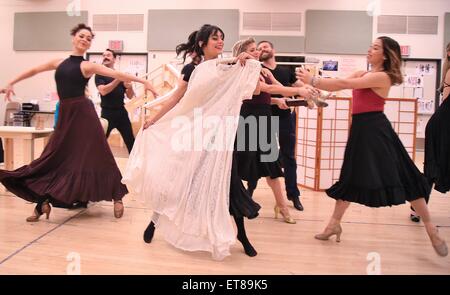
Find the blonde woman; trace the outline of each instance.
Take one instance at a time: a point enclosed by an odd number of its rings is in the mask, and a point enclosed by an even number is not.
[[[270,71],[266,69],[261,72],[260,80],[257,89],[251,99],[244,100],[240,112],[241,119],[239,124],[237,142],[237,153],[238,157],[237,161],[239,176],[244,180],[250,183],[256,183],[259,178],[265,177],[275,197],[276,203],[274,210],[276,219],[280,213],[285,222],[291,224],[297,223],[291,216],[287,206],[280,179],[283,175],[282,169],[278,160],[278,148],[275,137],[275,130],[276,126],[272,126],[271,121],[272,113],[271,108],[271,104],[276,104],[280,109],[288,109],[284,98],[273,98],[270,94],[280,94],[284,96],[293,96],[298,95],[302,97],[309,98],[317,92],[312,87],[287,87],[283,86],[275,79]],[[255,39],[250,38],[236,43],[233,48],[233,55],[237,56],[245,52],[254,59],[259,60],[259,53]],[[250,121],[255,118],[256,126],[246,126],[245,121]],[[252,138],[257,142],[255,143],[251,142]],[[267,150],[265,146],[271,146]]]

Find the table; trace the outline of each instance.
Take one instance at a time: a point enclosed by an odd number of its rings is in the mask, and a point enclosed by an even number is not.
[[[24,160],[25,164],[30,163],[34,158],[34,140],[37,138],[44,138],[44,146],[47,144],[49,137],[53,132],[53,128],[45,128],[41,130],[38,130],[34,127],[8,126],[0,126],[0,138],[4,138],[4,148],[5,170],[14,170],[14,145],[13,143],[15,139],[19,139],[23,140],[24,144]]]

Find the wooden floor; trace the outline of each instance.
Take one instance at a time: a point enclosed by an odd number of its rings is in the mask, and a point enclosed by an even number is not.
[[[125,213],[122,219],[114,219],[112,204],[107,202],[94,204],[87,209],[68,210],[53,209],[49,220],[42,219],[39,223],[26,223],[25,219],[32,211],[34,206],[0,189],[0,274],[70,274],[79,266],[80,274],[295,274],[367,274],[367,269],[373,269],[374,257],[379,257],[381,274],[450,274],[450,257],[442,258],[435,254],[422,225],[412,223],[409,219],[409,207],[405,205],[388,208],[374,209],[352,204],[343,222],[342,242],[314,240],[313,236],[322,230],[332,210],[333,201],[323,193],[303,190],[301,199],[305,207],[305,212],[296,211],[290,206],[292,214],[298,222],[294,226],[273,218],[274,199],[266,184],[262,180],[255,194],[255,198],[263,207],[257,220],[246,221],[247,232],[259,255],[253,258],[247,257],[243,252],[241,245],[237,244],[231,249],[232,255],[221,262],[212,260],[210,253],[198,252],[192,253],[180,251],[166,243],[156,231],[153,244],[145,244],[142,239],[142,233],[148,223],[152,212],[144,208],[130,195],[125,197]],[[450,243],[450,197],[433,191],[430,206],[434,221],[439,225],[442,236]],[[128,159],[116,156],[119,167],[123,169]],[[420,154],[417,163],[421,163]]]

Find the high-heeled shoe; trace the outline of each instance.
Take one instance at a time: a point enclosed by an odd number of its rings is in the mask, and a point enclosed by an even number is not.
[[[296,224],[296,221],[291,217],[287,208],[280,208],[277,204],[274,208],[275,215],[275,219],[278,219],[278,215],[281,214],[283,218],[284,222],[291,224]],[[285,212],[282,211],[287,211],[287,213]]]
[[[435,251],[438,255],[442,257],[446,257],[448,254],[448,248],[446,243],[445,240],[441,239],[439,236],[439,232],[437,228],[436,229],[434,233],[430,235],[430,239],[432,243],[432,245]],[[441,242],[437,244],[433,243],[433,237],[434,239],[438,238],[442,241]]]
[[[46,214],[46,219],[49,219],[49,216],[51,211],[51,207],[49,203],[47,201],[43,203],[42,204],[38,203],[35,208],[34,211],[34,215],[27,217],[26,221],[29,222],[35,222],[39,221],[40,217],[44,214]]]
[[[117,218],[121,218],[123,216],[124,210],[124,206],[122,200],[115,200],[114,203],[114,216]]]
[[[315,239],[322,240],[327,240],[334,235],[336,235],[336,242],[340,242],[340,237],[342,233],[342,229],[340,225],[341,224],[338,224],[334,226],[330,228],[331,227],[327,227],[324,232],[319,234],[315,235]]]
[[[322,90],[319,95],[315,95],[311,96],[312,101],[314,102],[317,107],[327,107],[328,105],[328,103],[324,101],[331,95],[324,92]]]

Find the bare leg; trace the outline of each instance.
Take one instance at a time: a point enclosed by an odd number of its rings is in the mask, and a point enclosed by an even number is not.
[[[330,220],[327,227],[332,227],[337,225],[340,224],[345,212],[350,205],[350,202],[342,200],[337,200],[335,204],[335,206],[334,211]]]
[[[342,229],[340,225],[342,218],[350,204],[350,202],[341,200],[336,200],[334,211],[327,226],[323,232],[319,234],[316,235],[315,238],[321,240],[328,240],[331,236],[336,235],[336,242],[340,242],[340,238],[342,231]]]
[[[430,213],[429,212],[428,207],[424,198],[420,198],[420,199],[412,201],[411,204],[414,209],[422,219],[426,230],[429,237],[433,246],[438,254],[442,256],[447,256],[448,252],[447,246],[444,240],[440,237],[437,229],[435,225],[431,221]]]
[[[281,208],[285,208],[287,205],[286,199],[283,194],[282,189],[281,182],[279,178],[271,179],[273,178],[267,177],[266,178],[267,182],[271,189],[274,195],[276,202],[277,206],[279,206]]]
[[[275,212],[275,217],[277,217],[279,211],[284,218],[284,222],[293,224],[297,222],[290,216],[289,208],[288,210],[287,205],[286,199],[283,193],[280,179],[278,178],[273,179],[269,177],[266,177],[267,182],[270,187],[271,188],[274,195],[276,201]]]

